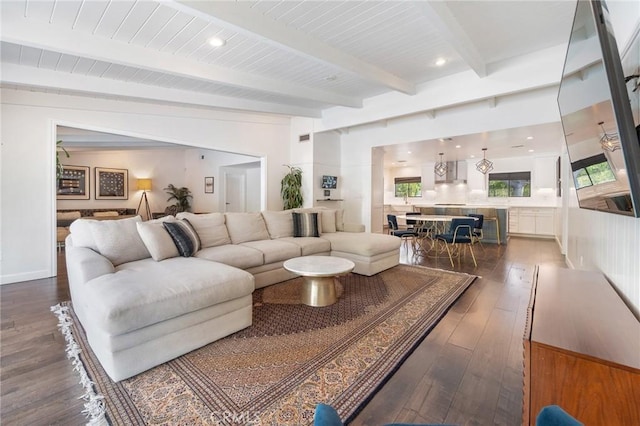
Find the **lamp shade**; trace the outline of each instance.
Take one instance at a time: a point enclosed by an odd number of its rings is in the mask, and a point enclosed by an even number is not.
[[[137,189],[147,191],[151,190],[152,186],[152,180],[147,178],[145,179],[138,179],[137,182]]]

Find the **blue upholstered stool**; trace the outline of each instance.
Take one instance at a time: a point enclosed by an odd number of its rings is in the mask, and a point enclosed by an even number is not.
[[[536,426],[584,426],[579,422],[557,405],[551,405],[543,408],[538,415],[536,419]],[[343,423],[335,409],[330,405],[319,403],[316,407],[313,426],[343,426]],[[401,423],[385,424],[384,426],[421,426],[419,425]],[[430,426],[428,425],[420,425],[423,426]]]

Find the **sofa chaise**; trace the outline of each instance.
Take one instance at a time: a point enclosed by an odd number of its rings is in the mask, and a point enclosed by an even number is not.
[[[78,219],[71,224],[66,243],[66,259],[70,290],[74,310],[86,333],[89,343],[108,375],[115,381],[122,380],[247,327],[252,324],[252,292],[257,288],[284,281],[296,276],[283,268],[284,261],[294,257],[310,255],[328,255],[348,258],[355,263],[354,274],[371,275],[399,264],[400,238],[363,232],[363,226],[343,223],[341,211],[325,209],[301,209],[297,211],[267,211],[260,213],[221,213],[199,214],[185,213],[145,222],[139,217],[108,221]],[[294,224],[294,216],[312,225],[301,231]]]

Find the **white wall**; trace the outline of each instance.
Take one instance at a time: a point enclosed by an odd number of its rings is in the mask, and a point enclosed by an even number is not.
[[[191,149],[186,151],[184,167],[186,186],[190,188],[193,194],[192,212],[224,212],[223,204],[224,200],[224,193],[223,178],[220,167],[233,166],[250,163],[254,163],[259,159],[251,156],[215,151],[199,149]],[[254,191],[251,196],[257,203],[257,209],[252,211],[260,211],[260,188],[259,173],[260,169],[258,167],[258,184],[253,183],[252,189],[257,187],[257,195]],[[204,192],[204,177],[214,177],[214,194]]]
[[[54,168],[55,150],[55,125],[62,125],[182,144],[195,147],[216,149],[264,158],[266,183],[265,191],[266,209],[282,209],[279,194],[279,183],[284,173],[282,165],[290,162],[289,152],[290,120],[285,117],[218,111],[116,101],[3,89],[1,95],[2,144],[1,167],[0,270],[2,284],[51,276],[55,268],[55,172]]]

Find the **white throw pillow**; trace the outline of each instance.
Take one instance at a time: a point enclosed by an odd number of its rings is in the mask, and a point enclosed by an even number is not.
[[[158,219],[145,222],[136,222],[137,230],[152,258],[156,261],[160,261],[168,258],[177,257],[179,254],[173,240],[163,225],[163,222],[177,220],[171,215]]]
[[[196,214],[188,212],[180,212],[175,216],[179,219],[187,219],[193,227],[198,235],[201,243],[201,248],[213,247],[232,243],[225,225],[225,217],[223,213]]]
[[[270,237],[261,213],[241,213],[226,213],[225,216],[228,231],[233,244],[238,244],[244,242],[263,240],[268,240]]]
[[[291,211],[263,211],[262,214],[270,236],[272,239],[288,237],[293,237],[293,219]]]
[[[321,214],[321,225],[322,233],[334,233],[337,231],[336,226],[336,210],[323,210]]]
[[[118,212],[116,211],[106,211],[102,212],[96,211],[97,212],[93,212],[93,216],[96,217],[115,217],[119,216]]]
[[[137,230],[137,223],[141,221],[141,217],[137,216],[132,218],[104,221],[91,221],[89,225],[99,252],[104,256],[111,261],[114,266],[133,261],[150,257],[150,254],[140,236]]]
[[[78,219],[82,216],[81,215],[80,211],[73,211],[69,212],[57,212],[57,220],[73,220]]]

